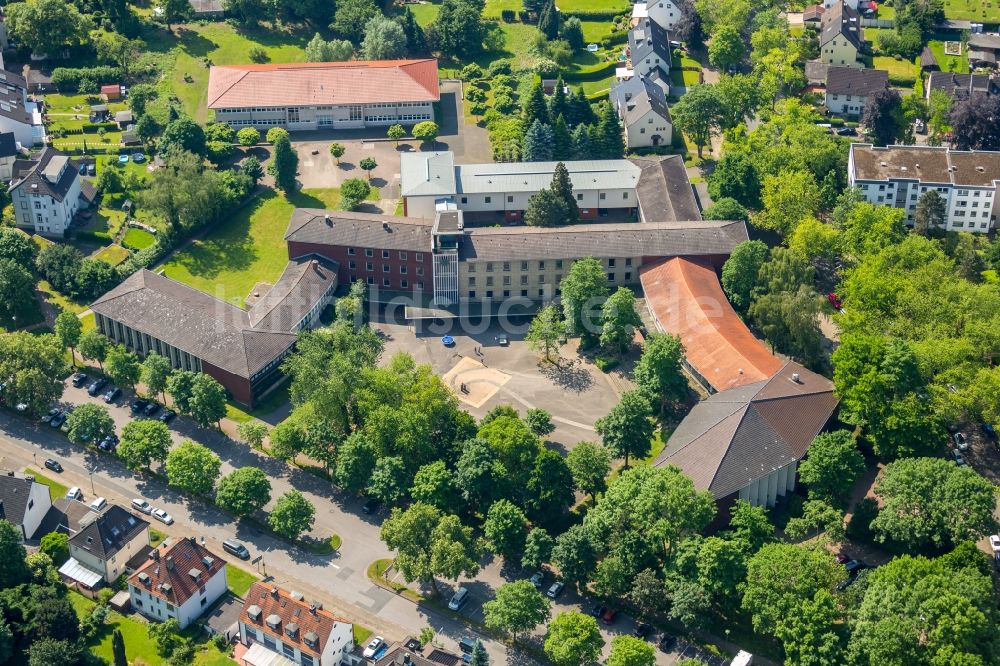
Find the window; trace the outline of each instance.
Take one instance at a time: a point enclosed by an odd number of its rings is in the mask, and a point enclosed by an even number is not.
[[[373,263],[371,262],[366,262],[366,270],[368,271],[372,271],[374,270]]]
[[[545,290],[543,289],[538,289],[538,295],[539,297],[543,297],[545,294]]]
[[[486,265],[486,271],[488,272],[492,272],[493,270],[493,266],[492,262],[487,262]]]
[[[372,276],[367,276],[367,284],[372,287],[375,283],[374,277]]]
[[[576,197],[578,201],[582,201],[583,199],[583,195],[582,193],[578,193],[577,192]]]
[[[404,275],[407,274],[407,270],[408,270],[407,266],[403,265],[399,267],[399,273]]]
[[[525,285],[528,283],[528,275],[521,275],[520,278],[520,284]]]
[[[207,603],[207,598],[202,598],[200,601],[200,606],[204,607]]]
[[[615,279],[615,273],[611,272],[610,271],[607,275],[608,281],[614,281]]]
[[[511,291],[509,290],[505,290],[503,291],[503,295],[505,298],[509,298],[511,294]]]
[[[350,256],[354,256],[356,253],[355,248],[351,247],[347,247],[347,254]]]
[[[471,286],[475,286],[476,282],[476,278],[474,277],[470,277],[469,280],[469,285]]]
[[[290,108],[287,110],[288,118],[288,122],[299,122],[300,118],[299,113],[299,108]]]
[[[382,272],[385,273],[389,273],[390,271],[390,265],[388,264],[382,264]]]
[[[608,258],[608,267],[615,267],[616,260],[614,258],[610,258],[609,260]]]
[[[492,286],[493,284],[493,280],[492,276],[490,276],[486,278],[486,286]]]
[[[632,266],[632,259],[630,258],[626,258],[625,261],[625,266],[630,267],[628,266]]]
[[[508,195],[507,197],[507,201],[508,203],[512,203],[513,201],[513,197],[512,195]]]
[[[521,270],[524,271],[528,270],[528,262],[526,261],[522,261],[521,264]]]
[[[491,203],[491,198],[490,196],[486,196],[484,200],[484,203],[489,204]]]
[[[407,260],[407,252],[403,251],[399,251],[399,258],[402,262]]]
[[[289,644],[282,643],[282,651],[286,657],[290,658],[294,658],[295,651],[294,647],[287,645]]]
[[[302,666],[314,666],[313,660],[311,656],[300,652],[300,658]]]
[[[423,267],[418,266],[415,270],[417,276],[421,277],[424,275],[424,271]]]
[[[389,278],[384,278],[382,284],[383,288],[388,288],[391,286],[391,282]]]
[[[528,295],[528,290],[526,289],[522,289],[520,293],[522,297],[527,297]]]
[[[556,260],[556,268],[558,269],[562,269],[563,265],[563,260],[559,259],[560,260]]]
[[[461,197],[461,200],[460,200],[462,204],[467,204],[468,202],[468,198],[466,197]]]
[[[510,262],[503,262],[503,270],[504,272],[508,272],[511,270],[511,266]]]
[[[493,291],[491,290],[487,290],[486,293],[486,297],[487,299],[491,299],[493,296]]]
[[[471,290],[468,292],[468,296],[471,300],[472,299],[476,298],[476,292],[475,290]]]
[[[404,279],[402,279],[400,285],[402,289],[407,289],[408,287],[408,281]]]
[[[622,195],[622,199],[624,200],[628,200],[629,196],[629,193],[627,192],[623,192]]]
[[[365,256],[368,257],[373,257],[373,249],[369,248],[365,248]]]
[[[423,262],[423,254],[421,253],[416,253],[415,256],[415,261],[419,262]]]
[[[505,275],[504,277],[503,275],[503,282],[504,286],[509,286],[511,283],[511,279],[509,275]]]
[[[423,281],[418,281],[416,284],[416,288],[423,291],[424,285]]]
[[[476,270],[476,264],[471,262],[468,265],[468,269],[467,269],[469,273],[474,273]]]
[[[603,192],[599,194],[599,199],[601,200],[605,200],[606,198],[606,193],[603,193]]]
[[[539,261],[538,264],[538,269],[541,270],[545,270],[545,262],[543,261]]]
[[[624,279],[627,281],[631,280],[631,272],[626,272],[625,275]]]
[[[349,262],[349,268],[350,270],[354,270],[356,267],[356,262],[352,260],[350,261]]]

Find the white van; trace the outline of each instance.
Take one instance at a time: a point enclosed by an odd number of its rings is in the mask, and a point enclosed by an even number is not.
[[[89,508],[95,511],[99,511],[104,508],[107,504],[107,500],[103,497],[97,497],[88,504]]]
[[[75,486],[70,488],[66,494],[64,498],[71,500],[83,500],[83,494],[80,488]]]
[[[451,599],[448,604],[449,609],[453,611],[459,611],[461,608],[468,599],[469,590],[465,587],[459,587]]]

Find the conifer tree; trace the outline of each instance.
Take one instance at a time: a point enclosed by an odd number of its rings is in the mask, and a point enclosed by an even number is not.
[[[553,143],[553,133],[552,128],[536,119],[529,127],[524,138],[522,152],[522,159],[527,162],[536,161],[548,161],[552,159]]]
[[[527,99],[523,105],[523,118],[524,126],[530,128],[536,120],[544,124],[549,124],[549,118],[548,111],[543,92],[540,82],[535,82],[530,91]]]
[[[553,141],[552,152],[554,160],[568,160],[573,159],[573,141],[572,136],[563,115],[556,116],[552,127]]]
[[[560,73],[555,84],[555,88],[549,102],[549,118],[554,120],[561,115],[566,117],[569,112],[570,100],[565,90],[566,86]]]
[[[567,211],[567,223],[574,223],[578,221],[579,217],[579,211],[573,191],[573,187],[568,170],[563,162],[559,162],[555,168],[551,185],[552,192],[565,203]]]

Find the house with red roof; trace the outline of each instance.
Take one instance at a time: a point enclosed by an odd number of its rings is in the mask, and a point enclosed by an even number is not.
[[[132,608],[153,621],[177,620],[182,630],[200,616],[220,598],[227,590],[226,562],[199,543],[194,537],[167,542],[152,550],[147,561],[128,578],[129,595]]]
[[[290,131],[325,129],[354,129],[398,124],[409,125],[433,119],[433,103],[440,100],[437,59],[400,60],[212,66],[209,75],[207,106],[215,112],[215,119],[234,128],[251,127],[266,130],[272,127],[282,127]]]

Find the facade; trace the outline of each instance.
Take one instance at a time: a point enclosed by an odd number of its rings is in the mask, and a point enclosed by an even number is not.
[[[93,512],[90,521],[82,520],[78,531],[69,538],[70,558],[67,564],[74,561],[86,569],[99,575],[105,583],[113,583],[121,574],[125,573],[127,563],[149,545],[149,523],[116,504],[109,504],[101,513]]]
[[[634,76],[646,77],[667,89],[669,85],[669,75],[671,63],[671,56],[668,31],[662,26],[648,18],[639,21],[637,25],[629,31],[627,41],[627,50],[629,67],[623,78]]]
[[[860,116],[864,110],[869,95],[879,90],[883,90],[889,88],[888,71],[872,69],[862,69],[840,66],[830,66],[827,71],[825,102],[827,109],[830,113],[839,115]]]
[[[22,539],[27,540],[37,537],[36,533],[52,505],[48,487],[36,482],[31,478],[8,471],[0,476],[0,517],[20,528]]]
[[[334,666],[338,664],[354,664],[360,661],[352,652],[354,647],[353,624],[323,609],[321,604],[305,600],[303,595],[256,581],[246,595],[244,606],[239,618],[240,642],[249,647],[259,645],[301,666]]]
[[[353,129],[401,124],[408,125],[433,119],[433,103],[439,101],[437,61],[433,59],[409,60],[214,66],[209,72],[208,108],[214,110],[216,120],[237,128],[252,126],[266,131],[269,127],[284,127],[290,131],[325,129]]]
[[[0,133],[0,181],[8,183],[13,179],[14,173],[14,165],[19,153],[14,134],[10,132]]]
[[[164,621],[170,618],[176,619],[182,630],[199,617],[227,591],[226,561],[212,553],[196,541],[194,537],[180,539],[172,543],[165,542],[150,552],[149,559],[128,578],[129,595],[132,608],[152,621]]]
[[[321,257],[296,255],[287,265],[280,278],[267,292],[248,295],[248,308],[242,308],[147,270],[138,271],[92,304],[98,330],[107,337],[144,356],[151,351],[170,359],[173,368],[206,373],[220,382],[238,402],[251,405],[280,379],[279,364],[294,344],[298,331],[315,327],[324,308],[331,303],[337,284],[338,266]]]
[[[942,147],[918,146],[892,146],[881,148],[866,144],[851,144],[848,166],[848,182],[850,186],[858,187],[866,200],[872,203],[891,206],[905,211],[907,224],[913,224],[915,210],[920,196],[933,188],[946,201],[947,212],[943,228],[949,231],[989,232],[1000,214],[1000,206],[997,202],[1000,194],[1000,152],[980,151],[957,151]]]
[[[942,72],[938,71],[929,73],[926,86],[926,99],[929,100],[932,92],[938,90],[945,92],[955,99],[959,99],[977,93],[983,93],[989,95],[1000,95],[1000,80],[985,74],[963,74],[952,72]]]
[[[860,68],[864,65],[858,60],[864,41],[860,16],[856,10],[845,4],[842,0],[838,0],[825,10],[821,19],[820,48],[820,60],[830,65]]]
[[[28,99],[28,85],[24,78],[0,68],[0,133],[12,131],[18,144],[24,147],[43,144],[46,136],[41,112],[37,103]]]
[[[672,144],[672,123],[664,91],[661,87],[652,83],[644,77],[637,76],[612,86],[610,93],[610,97],[622,121],[627,148],[652,147]]]
[[[687,0],[674,1],[670,0],[650,0],[646,2],[636,2],[633,6],[631,23],[633,27],[641,23],[643,19],[648,19],[654,22],[665,30],[670,31],[674,29],[682,15],[681,3]]]
[[[84,185],[79,173],[79,164],[64,154],[50,148],[45,148],[36,161],[27,161],[15,163],[12,168],[17,172],[9,186],[17,227],[45,236],[61,238],[71,225],[75,215],[81,209],[90,206],[85,191],[91,188]]]

